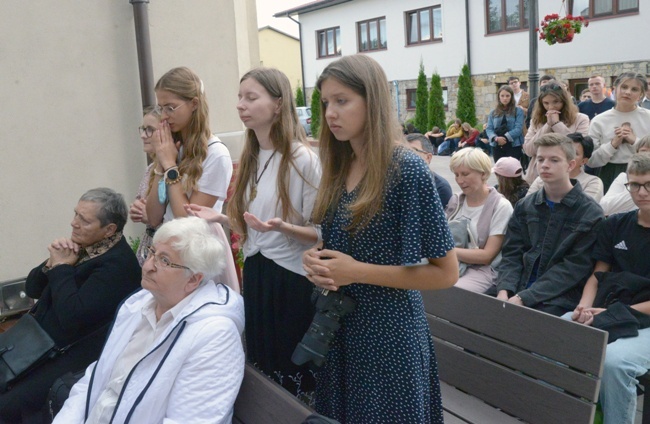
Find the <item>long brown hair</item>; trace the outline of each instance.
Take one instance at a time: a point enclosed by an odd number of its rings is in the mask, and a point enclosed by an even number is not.
[[[280,100],[280,107],[278,115],[271,126],[269,138],[281,159],[277,179],[277,191],[278,195],[277,204],[281,207],[282,219],[286,221],[297,218],[299,214],[293,206],[289,196],[289,167],[292,166],[304,180],[295,164],[295,160],[292,145],[295,141],[306,145],[305,135],[300,125],[289,80],[283,72],[273,68],[260,67],[249,71],[240,79],[240,84],[251,77],[260,84],[272,97]],[[234,194],[228,205],[227,212],[234,229],[242,236],[245,242],[247,235],[247,227],[242,215],[248,210],[250,200],[247,195],[247,189],[254,180],[258,167],[260,146],[255,132],[248,128],[245,133],[245,143],[238,168]]]
[[[547,111],[543,105],[543,99],[548,96],[552,96],[562,101],[563,105],[560,111],[560,121],[569,126],[576,122],[579,111],[573,102],[568,92],[559,84],[555,82],[550,82],[541,88],[539,97],[536,102],[537,103],[533,110],[533,115],[531,119],[532,123],[537,126],[541,126],[547,123],[546,113]]]
[[[513,206],[519,199],[519,193],[522,189],[522,187],[529,187],[528,183],[523,179],[521,175],[516,177],[506,177],[495,173],[497,178],[498,186],[498,192],[502,194]]]
[[[502,85],[497,92],[497,105],[494,111],[493,115],[496,116],[508,115],[512,115],[516,113],[516,104],[513,90],[507,85]],[[508,105],[503,105],[500,100],[499,96],[502,91],[505,91],[509,93],[511,97]]]
[[[356,199],[349,207],[351,218],[351,228],[362,228],[382,209],[384,190],[394,150],[401,137],[400,127],[391,103],[390,91],[384,71],[376,61],[365,55],[358,54],[344,57],[328,65],[318,79],[316,87],[320,90],[324,81],[331,78],[346,86],[364,98],[367,106],[366,111],[364,134],[365,138],[364,152],[367,169],[358,186],[358,194]],[[314,223],[319,224],[323,222],[331,205],[337,204],[353,159],[353,151],[349,141],[340,141],[336,139],[326,124],[326,106],[321,103],[321,128],[319,138],[320,155],[323,171],[321,182],[314,208],[313,217]]]
[[[186,101],[197,99],[197,107],[193,112],[187,127],[186,138],[182,139],[180,132],[173,134],[175,141],[181,141],[183,148],[183,156],[179,164],[179,173],[184,176],[183,183],[184,190],[189,192],[194,189],[203,171],[202,165],[207,155],[208,141],[211,136],[209,125],[209,110],[202,81],[193,71],[185,67],[177,67],[164,74],[156,83],[155,90],[165,90]]]

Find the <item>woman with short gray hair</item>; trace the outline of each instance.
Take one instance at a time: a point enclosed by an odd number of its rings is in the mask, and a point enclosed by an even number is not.
[[[129,297],[120,308],[99,360],[89,366],[84,377],[73,387],[70,396],[53,423],[72,424],[114,422],[126,423],[163,422],[194,423],[231,423],[234,403],[243,378],[245,360],[241,339],[244,323],[243,298],[226,285],[214,283],[210,278],[223,272],[227,249],[211,232],[208,224],[200,218],[187,217],[165,223],[157,230],[143,267],[142,290]]]

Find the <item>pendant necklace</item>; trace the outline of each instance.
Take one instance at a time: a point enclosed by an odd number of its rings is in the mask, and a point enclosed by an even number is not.
[[[249,202],[251,202],[256,198],[257,192],[257,186],[268,166],[276,151],[274,150],[272,154],[266,162],[263,167],[262,172],[258,175],[260,176],[256,176],[255,181],[251,189]]]

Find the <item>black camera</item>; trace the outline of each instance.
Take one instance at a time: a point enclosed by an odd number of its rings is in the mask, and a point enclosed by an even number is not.
[[[324,362],[332,341],[336,332],[340,327],[340,321],[346,315],[354,311],[357,302],[352,298],[342,293],[342,291],[334,292],[327,290],[319,289],[315,289],[312,295],[312,301],[315,305],[316,313],[309,328],[303,337],[300,343],[296,346],[291,359],[294,364],[301,365],[311,361],[317,366],[321,366]]]

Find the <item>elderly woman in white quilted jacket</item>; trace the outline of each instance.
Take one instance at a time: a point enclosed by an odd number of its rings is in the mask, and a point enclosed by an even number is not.
[[[143,266],[142,289],[126,300],[120,308],[103,351],[98,361],[89,366],[84,377],[72,388],[69,398],[55,419],[54,424],[99,423],[231,423],[233,407],[244,373],[244,354],[240,338],[245,324],[242,297],[227,286],[209,280],[223,270],[227,250],[213,235],[205,221],[194,216],[167,222],[157,230],[148,256]]]

